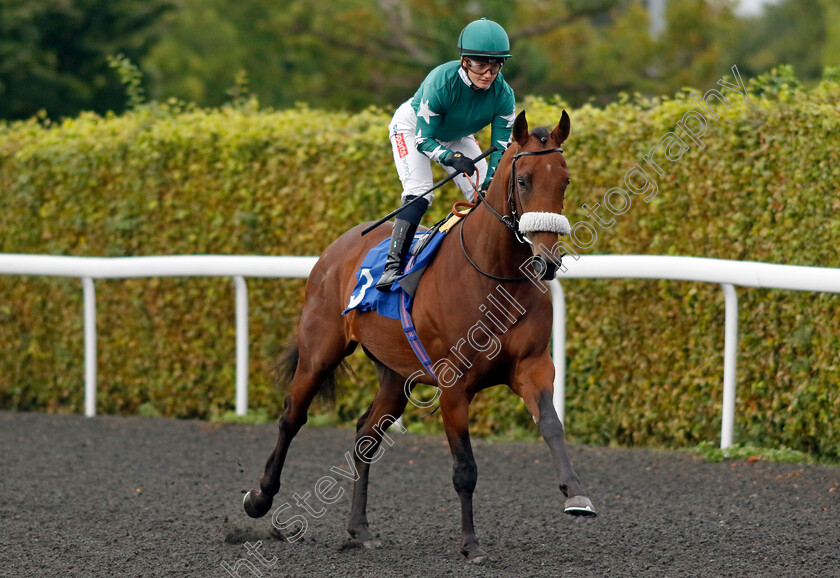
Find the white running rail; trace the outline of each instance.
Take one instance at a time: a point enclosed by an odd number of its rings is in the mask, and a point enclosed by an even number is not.
[[[82,279],[84,295],[85,376],[85,414],[92,417],[96,412],[96,315],[94,279],[106,279],[174,276],[233,277],[236,289],[236,414],[246,415],[248,402],[248,303],[246,277],[263,278],[307,278],[318,257],[264,256],[228,256],[206,255],[109,258],[8,254],[0,254],[0,274],[78,277]],[[735,409],[735,384],[737,356],[738,304],[734,286],[840,293],[840,269],[797,266],[689,257],[629,255],[587,255],[576,260],[566,259],[567,272],[559,274],[558,278],[614,278],[671,280],[716,283],[721,285],[725,299],[725,344],[721,447],[726,448],[732,444]],[[560,282],[556,280],[549,282],[554,308],[553,353],[556,366],[554,400],[560,418],[564,421],[565,369],[565,302]]]
[[[689,281],[721,284],[725,300],[725,329],[721,448],[725,449],[733,444],[736,389],[736,375],[738,336],[738,301],[734,286],[840,293],[840,269],[786,265],[691,257],[632,255],[588,255],[575,260],[566,259],[567,273],[558,273],[558,278],[614,278]],[[562,289],[558,280],[550,281],[554,306],[553,349],[556,370],[555,375],[554,404],[562,421],[564,414],[565,378],[565,303]]]
[[[249,353],[247,277],[266,278],[307,278],[318,257],[276,256],[229,256],[207,255],[102,258],[14,254],[0,254],[0,274],[78,277],[82,279],[84,295],[85,415],[92,418],[96,413],[97,366],[96,327],[96,312],[94,279],[192,276],[209,277],[220,276],[233,278],[236,292],[236,414],[246,416],[248,404],[248,365]]]

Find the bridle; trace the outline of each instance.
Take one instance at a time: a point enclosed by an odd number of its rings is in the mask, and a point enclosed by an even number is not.
[[[479,197],[488,210],[489,210],[508,228],[513,231],[516,238],[520,243],[527,244],[532,244],[519,230],[519,217],[516,206],[516,163],[519,158],[523,156],[527,156],[542,155],[552,153],[563,153],[563,149],[559,147],[547,149],[536,151],[524,151],[516,153],[513,157],[508,187],[508,203],[510,211],[510,215],[501,215],[486,202],[486,197],[480,190],[478,193]]]
[[[516,161],[523,156],[542,155],[552,153],[564,153],[561,147],[536,151],[522,151],[514,154],[511,169],[508,187],[508,203],[510,214],[502,215],[491,206],[486,200],[486,196],[481,190],[477,190],[478,203],[484,206],[501,222],[512,231],[517,241],[523,244],[533,244],[519,229],[519,216],[516,205],[516,184]],[[493,275],[481,269],[468,255],[464,244],[463,233],[464,226],[462,222],[459,233],[462,251],[468,262],[481,274],[498,281],[519,281],[530,280],[528,276],[516,277],[501,277]]]

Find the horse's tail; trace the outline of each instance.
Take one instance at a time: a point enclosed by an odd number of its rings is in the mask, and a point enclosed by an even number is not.
[[[300,354],[296,336],[291,341],[284,351],[280,353],[273,367],[272,372],[276,387],[282,391],[288,389],[294,377],[300,358]],[[334,405],[342,384],[352,375],[353,371],[346,359],[342,359],[336,368],[329,373],[320,385],[317,396],[330,405]]]

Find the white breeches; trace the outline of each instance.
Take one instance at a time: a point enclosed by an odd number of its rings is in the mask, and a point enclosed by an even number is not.
[[[416,149],[414,142],[416,131],[416,114],[408,100],[398,108],[389,126],[389,131],[396,168],[403,187],[402,198],[411,195],[420,196],[434,185],[430,158]],[[475,136],[471,135],[455,141],[440,142],[443,146],[472,158],[479,156],[482,152]],[[474,201],[475,191],[473,184],[463,174],[455,177],[454,181],[469,201]],[[476,163],[478,176],[473,175],[471,178],[479,188],[487,174],[487,162],[483,159]],[[443,166],[450,175],[455,171],[450,167]],[[431,193],[425,197],[431,202],[435,193]]]

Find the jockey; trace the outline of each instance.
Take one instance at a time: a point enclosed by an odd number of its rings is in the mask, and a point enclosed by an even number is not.
[[[511,57],[509,39],[503,28],[495,22],[483,18],[466,25],[457,41],[461,59],[440,65],[430,72],[413,97],[398,108],[389,126],[390,136],[396,167],[403,187],[402,200],[405,204],[432,188],[431,160],[438,162],[451,174],[460,173],[454,180],[470,202],[475,199],[475,186],[486,189],[510,140],[515,114],[515,94],[500,72],[506,58]],[[376,287],[381,291],[388,292],[392,284],[403,272],[407,253],[417,228],[432,199],[431,194],[399,213],[395,221],[384,272]],[[482,153],[473,133],[491,124],[491,140],[497,149],[487,159],[474,164],[473,159]],[[475,185],[467,177],[472,175]]]

